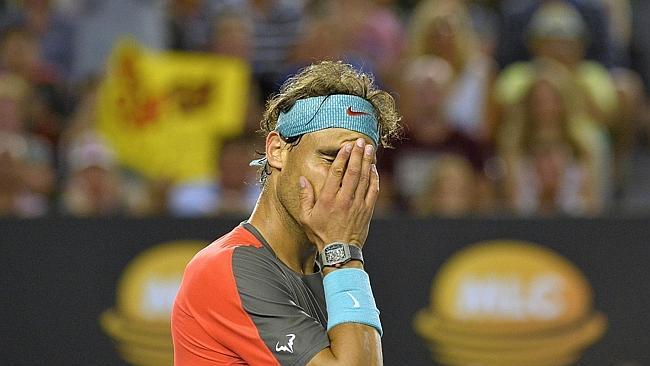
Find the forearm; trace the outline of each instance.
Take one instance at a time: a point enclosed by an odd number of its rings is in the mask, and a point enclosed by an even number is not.
[[[327,332],[330,339],[330,346],[319,353],[308,365],[311,366],[344,366],[372,366],[383,365],[383,361],[381,343],[381,337],[377,329],[371,326],[354,322],[336,325]],[[341,268],[350,268],[363,269],[362,263],[357,261],[351,261]],[[325,276],[338,269],[327,267],[323,271]]]

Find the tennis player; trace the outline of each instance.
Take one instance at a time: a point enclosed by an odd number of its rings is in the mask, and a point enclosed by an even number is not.
[[[269,99],[261,126],[267,134],[264,157],[250,164],[260,166],[263,189],[256,207],[248,220],[198,253],[187,267],[172,311],[172,330],[175,366],[232,365],[346,365],[382,365],[381,322],[364,264],[362,252],[379,189],[379,179],[375,165],[376,147],[387,144],[399,131],[399,118],[392,96],[374,86],[371,78],[340,62],[324,62],[307,68],[285,83],[279,94]]]

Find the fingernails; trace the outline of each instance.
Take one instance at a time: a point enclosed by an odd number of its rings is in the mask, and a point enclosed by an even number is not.
[[[371,168],[373,172],[377,173],[377,169],[376,164],[373,164],[372,163]]]
[[[357,138],[356,145],[358,145],[356,146],[363,147],[365,142],[364,139],[360,138],[358,140]]]
[[[306,186],[306,178],[302,176],[299,178],[300,186],[301,188],[305,188]]]
[[[345,151],[347,152],[351,152],[353,145],[351,144],[346,144],[345,147]]]
[[[371,155],[373,151],[373,146],[371,144],[367,144],[369,145],[366,145],[365,150],[365,155]]]

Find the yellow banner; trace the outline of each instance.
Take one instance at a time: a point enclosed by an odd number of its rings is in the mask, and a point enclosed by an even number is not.
[[[106,75],[100,87],[98,99],[98,122],[100,130],[112,144],[122,164],[153,178],[169,179],[173,181],[186,181],[210,178],[216,174],[218,150],[223,139],[238,135],[243,129],[248,97],[251,70],[243,60],[205,54],[170,52],[156,52],[144,49],[133,41],[122,41],[115,48],[109,62]]]

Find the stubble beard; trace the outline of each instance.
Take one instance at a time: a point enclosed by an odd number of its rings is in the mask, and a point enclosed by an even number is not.
[[[295,182],[291,176],[284,176],[280,175],[275,185],[276,201],[276,210],[279,215],[281,215],[283,221],[284,221],[292,227],[294,227],[302,232],[303,230],[299,220],[300,210],[300,195],[298,181],[298,177],[295,177]]]

